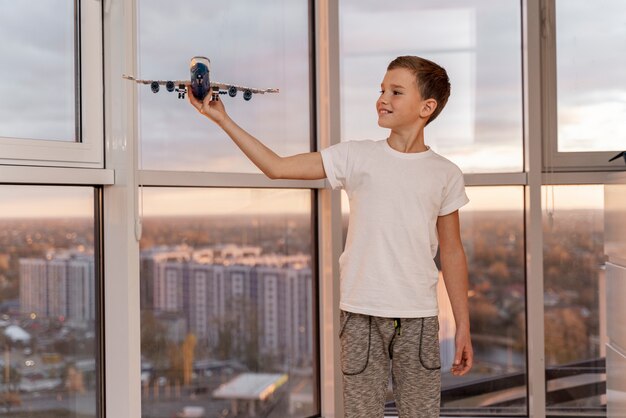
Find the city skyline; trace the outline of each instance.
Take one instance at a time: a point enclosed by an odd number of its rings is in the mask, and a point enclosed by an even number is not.
[[[167,326],[171,341],[180,343],[188,332],[194,334],[199,344],[218,351],[225,348],[220,344],[220,335],[224,338],[224,332],[230,332],[228,339],[236,353],[245,348],[246,344],[254,344],[253,350],[265,355],[309,366],[312,362],[313,344],[312,316],[313,290],[311,263],[311,256],[306,254],[285,255],[273,253],[265,253],[257,246],[230,245],[205,246],[201,249],[185,246],[154,247],[141,252],[141,311],[151,311],[157,320],[162,316],[178,315],[183,323]],[[181,326],[186,330],[177,330]]]
[[[466,249],[470,279],[470,301],[477,368],[466,384],[481,378],[502,379],[510,372],[524,374],[525,322],[523,211],[476,212],[462,223],[461,235]],[[583,211],[556,214],[552,224],[544,217],[545,246],[545,317],[567,320],[575,334],[569,333],[560,328],[550,331],[546,338],[546,354],[552,368],[571,362],[599,356],[597,289],[602,256],[602,211]],[[209,260],[208,249],[225,248],[227,243],[235,244],[231,248],[257,248],[244,251],[256,257],[273,253],[291,257],[298,254],[313,256],[310,217],[306,215],[224,216],[210,217],[152,217],[146,219],[141,245],[142,255],[162,251],[166,252],[161,263],[163,278],[170,276],[170,288],[176,296],[172,300],[199,295],[203,301],[207,283],[217,284],[215,272],[224,268],[220,266],[187,264],[170,260],[167,252],[176,247],[182,252],[196,252],[198,260]],[[0,277],[4,276],[3,301],[8,309],[15,309],[16,279],[13,271],[16,258],[45,258],[50,248],[59,251],[79,245],[94,246],[89,221],[47,220],[31,221],[2,219],[0,242],[4,250],[0,255]],[[148,352],[156,353],[163,361],[150,369],[154,378],[179,378],[182,369],[178,366],[171,370],[162,365],[177,364],[171,350],[180,350],[188,339],[185,335],[190,310],[182,303],[167,312],[156,312],[142,307],[142,332],[156,336]],[[222,330],[217,339],[213,330],[211,341],[222,341],[218,347],[202,349],[198,332],[196,359],[207,358],[217,360],[234,349],[233,343]],[[259,350],[250,350],[258,343],[252,338],[234,355],[247,359],[244,363],[254,365],[253,372],[266,359]],[[231,289],[247,289],[243,282],[256,283],[250,266],[240,263],[233,270]],[[275,323],[280,311],[275,291],[280,287],[273,285],[261,306],[269,308],[257,316],[271,315],[270,325]],[[444,342],[452,331],[449,318],[442,320],[442,360],[449,363],[451,347]],[[194,300],[198,311],[196,318],[206,318],[209,306]],[[219,384],[216,375],[202,377],[209,385]],[[255,321],[249,322],[250,332],[263,329]],[[570,255],[582,252],[588,255],[572,261]],[[195,276],[198,280],[194,292],[188,280]],[[209,321],[195,321],[201,329]],[[46,332],[40,332],[41,341],[47,341]],[[450,307],[444,304],[440,306],[442,314]],[[150,379],[151,393],[156,382]],[[251,295],[256,286],[248,286]],[[446,384],[453,384],[452,379],[444,380]],[[277,285],[281,280],[270,279]],[[522,195],[519,187],[515,194]],[[60,341],[55,346],[64,347]]]

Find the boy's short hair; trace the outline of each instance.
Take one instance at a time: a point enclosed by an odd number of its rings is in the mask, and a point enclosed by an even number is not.
[[[451,88],[449,78],[445,69],[432,61],[416,56],[399,56],[388,65],[387,71],[398,68],[404,68],[410,70],[416,77],[417,86],[423,99],[433,98],[437,103],[437,107],[430,117],[426,124],[427,125],[435,119],[444,108],[448,100]]]

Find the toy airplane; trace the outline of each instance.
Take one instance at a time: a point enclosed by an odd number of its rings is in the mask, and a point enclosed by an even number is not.
[[[238,91],[242,91],[244,100],[248,101],[252,98],[252,94],[278,93],[280,89],[260,89],[241,86],[210,81],[210,61],[207,57],[198,56],[191,58],[190,65],[190,80],[141,80],[129,75],[123,75],[123,78],[143,84],[149,84],[153,93],[157,93],[163,84],[168,92],[172,92],[177,91],[179,99],[184,99],[190,86],[193,95],[199,100],[203,100],[209,92],[212,94],[212,99],[216,101],[220,94],[227,94],[231,97],[235,97]]]

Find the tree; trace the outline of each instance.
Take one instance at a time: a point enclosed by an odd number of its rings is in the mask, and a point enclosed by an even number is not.
[[[545,329],[545,342],[547,359],[546,360],[548,365],[561,364],[584,360],[588,355],[588,334],[584,319],[578,310],[573,307],[553,309],[546,312]]]
[[[182,344],[182,349],[183,383],[185,385],[189,385],[191,382],[191,378],[193,370],[194,352],[197,340],[195,335],[193,333],[189,333],[186,337]]]
[[[167,360],[167,346],[168,344],[166,330],[165,326],[156,319],[152,311],[146,310],[141,312],[141,354],[153,363],[156,369],[164,367]]]
[[[215,347],[215,354],[218,359],[230,359],[233,355],[233,342],[232,327],[227,324],[220,324],[218,331],[218,336],[217,343]]]

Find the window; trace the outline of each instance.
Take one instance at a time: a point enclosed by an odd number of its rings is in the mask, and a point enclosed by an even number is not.
[[[229,416],[239,413],[248,416],[261,413],[270,417],[307,417],[318,413],[315,394],[317,385],[315,333],[313,329],[315,310],[311,212],[311,192],[306,190],[201,189],[150,188],[145,191],[145,210],[144,233],[141,243],[142,413],[145,418],[179,413],[183,403],[204,410],[207,416]],[[249,385],[255,385],[264,391],[261,395],[249,392]]]
[[[552,413],[587,415],[602,414],[606,412],[606,389],[605,346],[606,342],[605,267],[603,221],[603,187],[595,185],[580,186],[544,186],[544,283],[546,375],[547,379],[546,408]]]
[[[601,0],[591,9],[585,1],[557,0],[556,5],[556,17],[558,140],[558,152],[622,151],[626,142],[626,128],[622,122],[626,113],[626,75],[620,70],[626,63],[626,14],[626,5],[620,0]]]
[[[139,1],[139,50],[140,76],[144,78],[180,80],[189,78],[189,60],[196,55],[206,55],[211,61],[211,80],[259,88],[280,88],[279,94],[254,95],[250,102],[243,101],[241,93],[234,98],[221,96],[230,116],[280,155],[289,155],[309,151],[311,142],[311,127],[309,26],[308,1],[273,0],[260,3],[253,0],[219,3],[196,0],[174,11],[167,1]],[[148,87],[140,88],[140,136],[143,144],[142,167],[146,169],[223,172],[259,172],[219,128],[195,112],[185,100],[177,102],[175,94],[164,91],[154,95]]]
[[[442,363],[442,415],[474,414],[489,415],[514,415],[525,414],[527,402],[526,347],[526,309],[523,206],[524,200],[522,186],[509,187],[467,187],[470,203],[460,210],[461,235],[468,262],[470,319],[474,352],[474,365],[469,374],[461,378],[455,377],[449,372],[454,358],[454,319],[445,288],[440,280],[439,298],[440,308],[440,336]]]
[[[77,134],[77,111],[75,97],[77,83],[75,58],[76,38],[74,16],[74,2],[60,1],[47,1],[33,8],[22,3],[3,2],[0,15],[0,35],[3,41],[0,47],[0,54],[3,58],[2,62],[3,74],[0,80],[0,94],[4,99],[0,104],[0,136],[9,138],[38,139],[75,142],[80,139]],[[28,13],[28,19],[24,19],[24,13]]]
[[[3,2],[0,6],[0,34],[3,42],[0,46],[2,77],[0,81],[0,95],[4,98],[0,104],[0,164],[64,166],[102,168],[104,143],[103,139],[102,12],[98,2],[50,0],[34,7],[21,2]]]
[[[524,241],[524,194],[522,186],[483,187],[466,188],[470,203],[460,210],[461,236],[468,261],[469,287],[469,302],[472,337],[475,358],[473,368],[469,374],[461,378],[453,376],[450,372],[455,352],[455,324],[451,306],[442,278],[438,287],[442,384],[442,415],[515,415],[526,414],[527,395],[526,352],[526,307]],[[344,232],[348,226],[348,202],[345,198],[342,203],[344,215]],[[393,395],[389,392],[388,399],[394,410]]]
[[[316,312],[316,277],[313,191],[307,182],[296,182],[290,186],[302,189],[251,189],[247,187],[286,187],[279,182],[276,186],[262,176],[242,176],[240,173],[260,173],[221,130],[166,90],[154,95],[149,89],[139,87],[139,160],[144,187],[144,218],[141,244],[141,281],[142,413],[144,417],[182,414],[185,405],[209,416],[244,416],[301,417],[319,414]],[[221,97],[231,117],[275,151],[285,156],[309,151],[314,147],[311,92],[310,1],[271,0],[262,5],[248,1],[213,5],[199,0],[173,12],[168,2],[138,2],[138,77],[179,80],[189,78],[189,60],[200,54],[211,59],[211,80],[253,87],[277,87],[280,94],[255,95],[250,103],[243,100],[240,92],[235,98]],[[244,389],[250,383],[266,390],[255,398]],[[213,186],[239,187],[219,190]]]
[[[342,140],[383,139],[388,131],[379,128],[376,123],[375,103],[379,94],[379,87],[389,62],[399,55],[418,55],[436,62],[445,67],[451,80],[452,94],[442,115],[425,130],[426,143],[459,165],[464,172],[514,172],[522,170],[522,84],[521,61],[521,11],[519,1],[409,1],[394,2],[392,6],[382,2],[346,0],[340,3],[341,57],[341,112]]]
[[[1,380],[3,411],[13,416],[40,414],[49,418],[96,416],[101,374],[100,366],[99,317],[99,260],[94,254],[94,188],[15,186],[0,186],[0,334],[3,372]]]
[[[622,159],[609,163],[609,159],[624,148],[626,130],[621,122],[626,108],[626,76],[619,71],[625,58],[622,52],[626,44],[624,40],[626,18],[624,3],[617,0],[601,0],[593,8],[583,1],[577,0],[570,1],[554,0],[546,3],[542,62],[545,80],[543,84],[545,113],[544,132],[546,139],[544,143],[544,166],[550,170],[596,170],[616,170],[624,168]],[[583,32],[589,36],[580,36]]]

